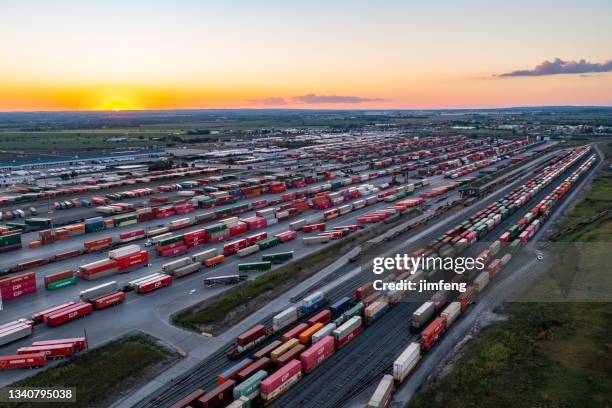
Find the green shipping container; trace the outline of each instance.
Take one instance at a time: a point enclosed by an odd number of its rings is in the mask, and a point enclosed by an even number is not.
[[[264,250],[275,246],[279,244],[280,240],[279,239],[275,237],[271,237],[271,238],[264,239],[256,242],[260,246],[260,250]]]
[[[158,241],[157,245],[159,246],[163,246],[183,241],[183,234],[179,235],[162,239],[163,240]]]
[[[262,258],[263,261],[278,262],[283,262],[292,259],[294,254],[294,251],[288,251],[290,252],[286,252],[270,254],[263,255]]]
[[[73,285],[77,283],[77,278],[78,277],[74,276],[73,277],[58,281],[50,283],[47,287],[48,290],[55,290],[60,289],[67,286]]]
[[[477,233],[478,231],[478,236],[481,237],[485,236],[487,233],[488,232],[487,227],[486,225],[479,225],[476,229]]]
[[[222,217],[231,213],[231,208],[223,208],[225,209],[221,209],[214,211],[215,216],[218,218]]]
[[[45,218],[32,218],[24,220],[26,225],[35,226],[46,227],[51,225],[51,219]]]
[[[106,229],[106,225],[102,222],[94,224],[95,223],[89,224],[85,224],[85,229],[87,233],[89,233],[101,231]]]
[[[4,235],[0,236],[0,246],[7,246],[11,245],[20,244],[21,242],[21,234],[10,234],[8,235]]]
[[[509,245],[508,249],[510,253],[514,254],[518,252],[521,247],[521,241],[517,239],[516,239]]]
[[[235,400],[239,399],[242,395],[248,397],[255,393],[259,393],[259,388],[262,380],[268,376],[267,372],[261,369],[243,382],[235,387],[233,391],[233,396]]]
[[[510,234],[511,239],[513,239],[517,237],[519,235],[520,231],[517,225],[514,225],[508,229],[508,231]]]
[[[207,233],[215,233],[227,229],[227,225],[223,223],[219,223],[210,226],[206,228]]]
[[[239,264],[238,266],[238,270],[240,271],[244,271],[255,270],[262,271],[271,269],[273,263],[269,262],[257,262],[255,263],[251,263]]]
[[[343,313],[344,321],[346,321],[356,316],[360,316],[363,314],[364,306],[362,302],[360,302],[345,312]]]

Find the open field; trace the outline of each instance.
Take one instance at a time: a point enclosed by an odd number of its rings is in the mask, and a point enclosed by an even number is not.
[[[539,407],[605,407],[612,403],[612,382],[609,377],[611,370],[609,334],[612,329],[612,306],[607,303],[596,304],[592,303],[571,304],[528,303],[510,305],[505,311],[509,319],[485,330],[469,347],[448,376],[434,388],[417,397],[410,406],[419,408],[432,407],[504,407],[508,408]]]
[[[162,348],[147,337],[140,335],[134,335],[113,342],[70,359],[35,375],[13,384],[14,387],[76,387],[76,402],[64,404],[54,403],[55,406],[85,407],[106,407],[124,392],[150,378],[167,366],[174,358],[167,349]],[[41,407],[40,403],[25,403],[11,405],[17,407]]]

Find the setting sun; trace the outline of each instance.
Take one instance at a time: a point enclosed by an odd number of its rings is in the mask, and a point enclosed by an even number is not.
[[[112,99],[104,104],[102,109],[105,110],[110,110],[118,112],[119,111],[127,110],[131,110],[132,108],[129,103],[122,99]]]

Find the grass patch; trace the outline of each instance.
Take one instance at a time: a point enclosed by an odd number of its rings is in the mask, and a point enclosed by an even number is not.
[[[471,345],[451,373],[436,386],[420,395],[411,403],[411,407],[497,407],[606,407],[612,402],[612,390],[609,334],[612,329],[612,305],[605,303],[541,304],[512,304],[507,309],[509,319],[486,329]]]
[[[134,335],[113,342],[77,356],[30,377],[12,384],[15,387],[76,387],[76,403],[56,403],[52,405],[58,407],[65,406],[73,408],[105,407],[118,398],[124,392],[150,378],[173,359],[169,351],[161,347],[148,338],[142,335]],[[41,407],[40,403],[25,403],[10,405],[17,407]]]

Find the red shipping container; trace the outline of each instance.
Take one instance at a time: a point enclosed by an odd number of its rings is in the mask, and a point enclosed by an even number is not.
[[[334,353],[335,349],[335,344],[333,336],[326,336],[306,350],[301,354],[300,358],[304,372],[307,373],[313,370],[326,359]]]
[[[71,250],[69,251],[65,251],[58,253],[53,256],[53,260],[56,261],[67,259],[74,257],[79,256],[82,254],[82,250]]]
[[[47,358],[61,358],[70,356],[74,355],[75,351],[74,345],[69,343],[68,344],[64,343],[65,344],[57,344],[37,346],[23,347],[17,349],[17,355],[40,353],[44,353]]]
[[[233,401],[233,395],[232,393],[236,383],[234,380],[228,380],[217,386],[201,397],[197,401],[196,406],[202,408],[222,408],[229,404],[229,403]]]
[[[502,266],[501,259],[495,259],[489,265],[486,269],[490,277],[491,278],[492,278],[500,271]]]
[[[99,310],[121,303],[125,300],[125,292],[120,291],[109,294],[96,298],[91,301],[95,309]]]
[[[233,254],[237,252],[239,250],[247,247],[249,242],[245,239],[241,239],[224,245],[223,250],[223,252],[224,256],[228,256]]]
[[[0,293],[4,294],[7,293],[16,292],[16,291],[28,289],[34,286],[35,287],[37,282],[33,279],[29,280],[27,280],[19,282],[20,283],[15,283],[11,285],[0,287]]]
[[[297,381],[301,376],[302,371],[301,362],[298,360],[292,360],[283,367],[274,373],[262,380],[260,388],[264,400],[273,398],[276,395],[281,393],[293,383]]]
[[[87,315],[93,311],[93,308],[91,304],[84,302],[80,302],[75,305],[61,310],[52,314],[44,316],[45,323],[50,326],[56,326],[67,322]]]
[[[356,289],[355,294],[355,299],[359,301],[360,300],[366,297],[371,294],[374,290],[373,284],[374,283],[370,282]]]
[[[383,292],[377,291],[372,293],[365,298],[363,299],[364,307],[368,307],[369,306],[376,301],[382,296]]]
[[[257,325],[241,334],[236,338],[236,344],[240,346],[245,346],[251,343],[258,341],[267,336],[267,328],[263,325]]]
[[[247,224],[243,222],[238,222],[234,224],[229,226],[228,225],[229,234],[230,236],[234,236],[239,235],[245,233],[248,229]]]
[[[34,283],[33,285],[16,290],[12,291],[5,291],[3,290],[7,288],[3,288],[2,297],[3,301],[8,301],[13,300],[19,297],[34,293],[38,290],[37,289]]]
[[[45,365],[46,361],[46,357],[44,353],[36,353],[32,354],[28,354],[9,356],[0,356],[0,369],[26,368],[29,367],[40,367]]]
[[[268,234],[264,231],[247,237],[246,238],[248,244],[247,246],[254,244],[258,241],[262,240],[267,238]]]
[[[288,331],[282,336],[281,341],[285,342],[291,339],[296,338],[300,335],[299,334],[309,328],[309,325],[306,323],[301,323],[292,329]]]
[[[297,236],[297,231],[286,231],[275,235],[275,237],[279,239],[281,242],[285,242],[296,238]]]
[[[161,251],[158,250],[157,253],[160,256],[166,257],[182,255],[187,252],[188,249],[186,245],[180,244],[182,245],[173,248],[165,249]]]
[[[282,345],[282,341],[278,340],[273,340],[268,346],[264,347],[253,354],[254,358],[258,359],[269,356],[270,353],[281,345]]]
[[[473,301],[476,294],[476,290],[474,287],[470,286],[468,287],[467,287],[466,291],[460,294],[457,298],[457,299],[461,304],[461,311],[464,312],[467,308]]]
[[[84,248],[88,251],[99,251],[107,248],[111,245],[113,240],[112,237],[104,237],[106,238],[95,239],[97,240],[88,241],[84,243]]]
[[[70,270],[66,270],[64,271],[58,272],[47,275],[44,278],[44,282],[46,288],[50,283],[52,283],[61,280],[67,279],[73,277],[74,275],[74,271]]]
[[[35,280],[35,273],[31,272],[27,272],[29,273],[25,273],[13,276],[0,279],[0,288],[5,287],[13,286],[13,285],[29,281],[31,281]]]
[[[249,230],[254,230],[266,227],[267,226],[267,222],[266,218],[254,216],[256,217],[251,217],[243,219],[242,220],[243,222],[247,224],[248,231]]]
[[[252,202],[252,208],[260,208],[265,206],[269,203],[268,202],[266,199],[262,199],[260,200],[256,200]]]
[[[326,228],[326,224],[324,223],[317,223],[319,224],[315,224],[305,225],[302,229],[303,232],[322,231],[324,231]]]
[[[197,389],[197,390],[191,393],[185,397],[170,406],[170,408],[181,408],[197,406],[195,404],[198,399],[205,394],[205,391],[201,389]]]
[[[205,243],[206,239],[206,230],[204,229],[198,229],[198,230],[187,232],[183,234],[183,238],[184,242],[194,242]]]
[[[270,359],[266,357],[262,357],[247,367],[241,370],[237,373],[236,378],[238,382],[242,382],[247,379],[258,371],[263,370],[267,371],[271,367],[271,363]]]
[[[311,317],[307,322],[311,326],[317,323],[319,323],[326,324],[330,322],[332,315],[331,311],[329,309],[325,309]]]
[[[76,352],[84,350],[87,346],[86,337],[78,337],[76,338],[72,338],[58,339],[42,341],[34,342],[33,341],[32,346],[44,346],[56,344],[72,344],[74,347]]]
[[[142,294],[151,292],[151,291],[170,285],[172,282],[172,276],[168,275],[164,275],[154,280],[138,286],[137,292]]]
[[[276,368],[280,368],[284,366],[291,361],[295,359],[299,360],[301,354],[307,347],[303,344],[298,344],[280,356],[276,359],[275,364]]]
[[[119,270],[123,270],[128,269],[135,266],[144,265],[148,263],[148,251],[144,250],[137,253],[132,254],[122,257],[115,258],[115,261]]]
[[[35,322],[39,323],[44,321],[44,316],[51,313],[64,309],[70,306],[72,306],[76,304],[75,302],[67,302],[62,304],[61,304],[34,314],[33,313],[32,320]]]
[[[443,317],[436,317],[423,331],[421,334],[420,341],[421,349],[428,350],[438,339],[445,332],[446,328],[446,319]]]
[[[133,231],[121,233],[119,237],[120,237],[121,240],[131,239],[135,239],[139,237],[144,237],[145,233],[145,229],[139,229]]]

